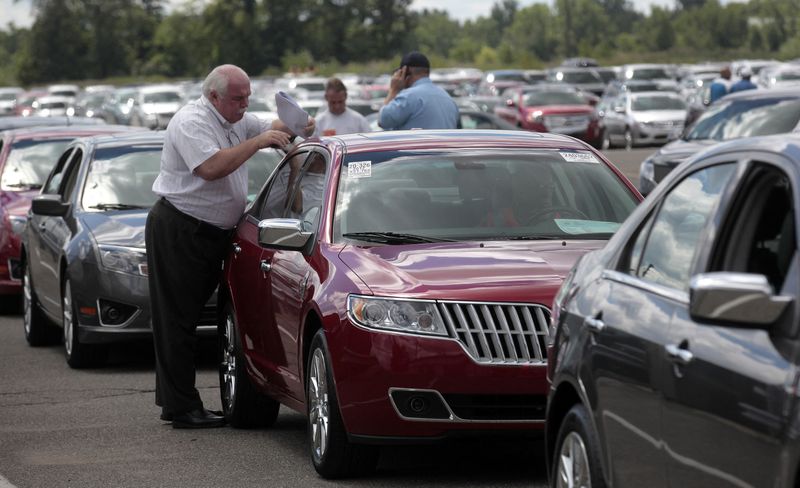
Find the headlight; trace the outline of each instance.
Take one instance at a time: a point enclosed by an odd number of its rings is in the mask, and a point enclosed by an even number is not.
[[[421,301],[390,299],[349,295],[348,300],[348,315],[353,322],[362,326],[375,329],[396,331],[415,334],[443,336],[448,336],[448,333],[434,303],[430,301]]]
[[[98,245],[102,266],[109,270],[139,276],[148,276],[148,269],[145,249],[108,245]]]
[[[542,111],[537,110],[530,113],[529,113],[528,117],[528,121],[532,123],[537,123],[542,124],[544,121]]]
[[[23,216],[10,216],[9,219],[11,225],[11,229],[12,233],[19,236],[23,233],[25,226],[27,222],[27,217]]]

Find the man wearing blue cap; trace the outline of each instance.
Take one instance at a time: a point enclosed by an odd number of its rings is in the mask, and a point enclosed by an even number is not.
[[[401,61],[400,68],[393,73],[388,94],[379,115],[379,126],[386,130],[425,129],[456,129],[459,115],[458,108],[448,93],[429,79],[430,64],[426,56],[416,51],[406,54]]]

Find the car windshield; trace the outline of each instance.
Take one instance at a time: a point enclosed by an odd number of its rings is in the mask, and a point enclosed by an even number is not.
[[[800,70],[798,71],[785,71],[781,72],[776,75],[776,79],[779,81],[789,81],[800,80]]]
[[[12,92],[8,92],[10,93],[0,93],[0,100],[5,101],[11,100],[15,100],[17,98],[17,94]]]
[[[666,96],[639,96],[632,99],[631,104],[632,110],[637,111],[673,110],[685,110],[686,106],[685,102],[679,98]]]
[[[563,73],[562,81],[569,83],[600,83],[601,81],[596,74],[590,71],[586,70],[587,71],[568,71]]]
[[[159,92],[155,93],[145,94],[143,97],[143,103],[162,103],[181,102],[182,100],[180,95],[176,92]]]
[[[352,155],[345,159],[339,183],[334,222],[334,239],[389,243],[405,236],[413,236],[414,241],[510,239],[607,239],[636,206],[637,202],[633,194],[611,170],[588,151],[526,150],[507,150],[495,148],[490,150],[428,151],[398,151]]]
[[[89,167],[84,186],[81,204],[83,208],[89,211],[105,211],[110,209],[149,208],[155,203],[158,197],[151,189],[160,169],[161,145],[145,145],[143,146],[129,146],[97,149]]]
[[[552,91],[548,92],[542,91],[531,91],[525,93],[523,99],[524,106],[537,106],[560,105],[585,105],[586,101],[576,93],[563,91]]]
[[[727,101],[723,100],[710,106],[708,110],[697,120],[686,135],[686,140],[725,140],[743,137],[787,133],[793,131],[800,120],[800,99],[795,97],[787,98],[765,98],[745,99]]]
[[[72,139],[30,140],[19,141],[12,144],[6,163],[0,176],[0,187],[4,190],[18,190],[37,189],[41,187],[61,154]]]

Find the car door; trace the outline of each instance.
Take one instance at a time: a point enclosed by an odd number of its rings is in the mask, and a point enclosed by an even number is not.
[[[797,381],[797,368],[793,363],[787,338],[797,334],[797,309],[791,309],[769,328],[744,324],[712,324],[693,321],[686,307],[681,307],[673,320],[670,340],[665,351],[671,362],[664,379],[664,408],[662,418],[670,486],[685,488],[717,486],[780,486],[775,482],[782,460],[783,439],[789,428],[786,414],[797,399],[792,393]],[[742,163],[747,169],[724,212],[724,218],[700,270],[753,273],[765,275],[776,293],[797,297],[799,272],[797,252],[797,181],[793,181],[790,168],[776,159],[760,157]]]
[[[609,474],[614,487],[666,486],[666,468],[662,451],[661,404],[663,370],[668,366],[663,350],[670,339],[670,327],[677,310],[683,307],[688,299],[686,290],[682,288],[680,278],[688,275],[694,254],[701,245],[702,232],[722,191],[700,195],[696,190],[702,180],[724,178],[709,168],[690,175],[673,187],[660,204],[653,209],[631,237],[615,268],[604,271],[592,302],[594,306],[584,323],[593,335],[589,353],[590,363],[586,373],[592,378],[584,383],[594,385],[596,402],[593,409],[611,470]],[[728,177],[734,165],[728,165]],[[691,215],[682,215],[689,210]]]
[[[273,318],[278,335],[278,347],[274,350],[277,370],[286,394],[299,401],[303,401],[304,393],[302,372],[304,367],[300,349],[303,319],[308,283],[318,282],[315,270],[310,263],[314,256],[304,251],[264,247],[260,260],[269,266],[268,279],[263,282],[271,294]],[[302,166],[289,195],[289,203],[283,217],[301,219],[305,231],[318,231],[323,204],[327,178],[327,158],[320,152],[312,151]]]
[[[61,316],[61,298],[60,261],[65,242],[70,238],[72,231],[67,223],[75,209],[71,206],[65,216],[50,216],[38,215],[33,225],[37,226],[38,240],[35,245],[36,252],[34,257],[37,261],[32,266],[32,282],[35,287],[38,298],[47,312],[54,316]],[[63,171],[53,174],[46,184],[46,190],[58,195],[63,203],[69,203],[72,192],[76,185],[82,159],[83,151],[81,147],[76,147],[63,167]]]
[[[233,252],[228,271],[232,300],[234,304],[245,353],[250,360],[249,365],[257,370],[259,376],[276,395],[286,391],[285,382],[279,371],[282,357],[280,332],[277,328],[274,319],[270,272],[271,249],[265,257],[265,250],[259,242],[259,222],[266,219],[283,217],[286,213],[293,184],[308,153],[301,153],[281,162],[264,188],[251,209],[237,228],[236,234],[232,242]]]

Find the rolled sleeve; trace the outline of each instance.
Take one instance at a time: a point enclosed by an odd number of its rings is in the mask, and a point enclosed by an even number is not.
[[[184,161],[191,172],[192,172],[200,165],[218,152],[221,148],[216,141],[217,139],[213,131],[208,124],[194,120],[186,120],[184,123],[178,124],[174,133],[174,143]]]

